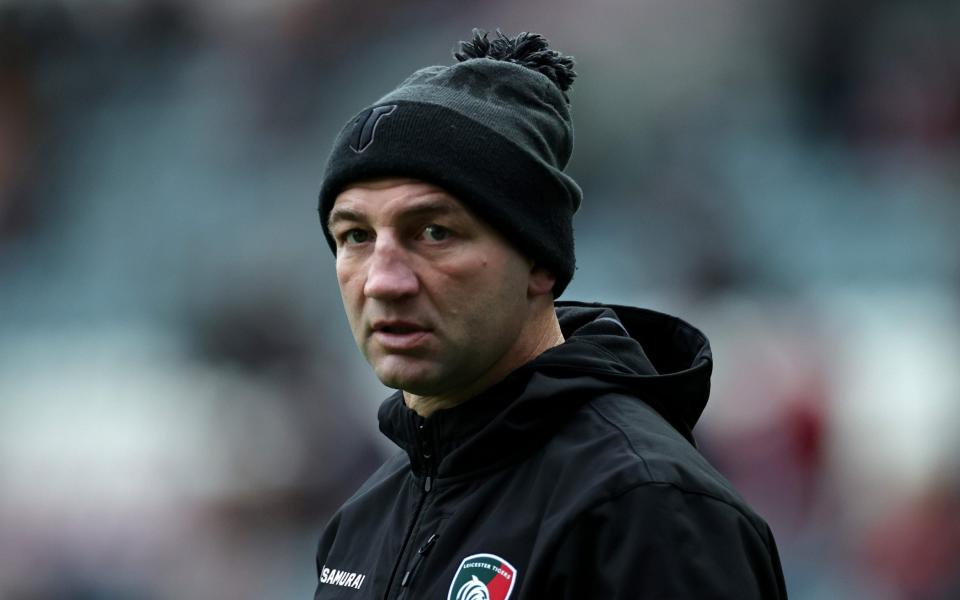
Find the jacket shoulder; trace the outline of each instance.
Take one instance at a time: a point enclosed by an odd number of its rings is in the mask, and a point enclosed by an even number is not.
[[[641,485],[671,486],[682,492],[710,497],[742,512],[752,520],[758,519],[729,481],[715,469],[699,451],[677,431],[653,408],[638,398],[618,393],[611,393],[598,397],[584,405],[550,443],[557,458],[584,471],[583,475],[598,492],[597,502],[616,496]]]
[[[584,562],[583,548],[590,548],[590,560],[596,560],[600,553],[608,552],[610,564],[620,561],[619,575],[588,578],[569,597],[599,597],[620,598],[633,580],[638,586],[662,592],[662,597],[709,597],[772,598],[785,597],[782,571],[773,535],[767,523],[751,509],[733,487],[692,444],[651,407],[634,396],[611,392],[585,403],[546,445],[538,466],[539,484],[550,490],[549,510],[564,517],[559,519],[556,561],[569,566],[559,570],[568,573]],[[531,584],[548,590],[551,584],[540,581]],[[560,588],[567,589],[571,583],[564,579]]]

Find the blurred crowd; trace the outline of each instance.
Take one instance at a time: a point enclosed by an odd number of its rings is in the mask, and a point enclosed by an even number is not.
[[[376,407],[388,391],[375,381],[353,344],[314,207],[321,169],[334,135],[351,116],[422,65],[450,63],[453,45],[477,28],[541,32],[579,65],[571,96],[577,137],[570,173],[584,188],[584,204],[576,218],[578,270],[564,298],[641,305],[685,317],[708,333],[716,358],[713,397],[696,432],[700,447],[770,523],[779,542],[791,598],[960,598],[960,299],[960,4],[951,1],[868,0],[725,0],[415,2],[303,0],[256,2],[161,0],[0,0],[0,599],[310,598],[315,582],[313,551],[324,521],[391,450],[376,429]]]

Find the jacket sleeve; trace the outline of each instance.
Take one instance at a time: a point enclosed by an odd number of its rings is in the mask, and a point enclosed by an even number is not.
[[[322,532],[318,545],[315,560],[318,579],[322,576],[322,570],[326,559],[336,538],[339,529],[340,513],[336,512]]]
[[[708,599],[774,599],[787,598],[780,562],[771,532],[764,522],[756,516],[748,516],[733,506],[711,496],[685,491],[668,484],[644,484],[586,511],[565,533],[557,551],[545,597],[569,599],[602,598],[611,600],[685,598]]]

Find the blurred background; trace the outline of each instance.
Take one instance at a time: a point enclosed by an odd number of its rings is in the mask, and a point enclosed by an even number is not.
[[[475,28],[541,32],[579,64],[572,96],[578,140],[569,171],[586,192],[576,220],[579,270],[564,298],[640,305],[683,316],[711,338],[716,358],[713,397],[696,432],[701,447],[773,526],[792,598],[960,598],[960,201],[960,3],[880,0],[593,0],[455,2],[379,0],[0,0],[0,599],[183,599],[310,598],[316,583],[312,552],[327,517],[391,450],[376,430],[376,407],[386,394],[354,348],[314,206],[321,169],[335,134],[350,117],[422,65],[451,63],[451,49]]]

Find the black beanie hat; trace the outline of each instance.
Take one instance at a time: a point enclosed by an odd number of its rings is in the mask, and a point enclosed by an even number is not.
[[[334,253],[337,247],[328,229],[328,217],[338,194],[352,182],[385,177],[410,177],[438,185],[495,228],[520,251],[555,275],[554,297],[560,296],[573,276],[575,265],[572,217],[580,205],[582,193],[575,181],[563,172],[573,149],[573,132],[566,92],[575,76],[572,58],[549,49],[543,36],[527,32],[510,39],[497,30],[497,39],[488,40],[486,33],[475,29],[473,41],[461,42],[455,65],[426,67],[415,72],[392,91],[351,119],[336,138],[322,181],[318,208],[325,236]]]

